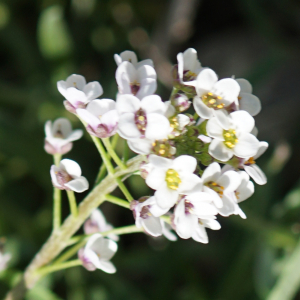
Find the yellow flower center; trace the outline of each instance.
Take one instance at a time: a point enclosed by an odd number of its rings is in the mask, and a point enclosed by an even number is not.
[[[223,136],[225,140],[223,143],[224,143],[227,148],[231,149],[235,147],[236,143],[238,143],[238,140],[236,136],[236,131],[232,129],[228,129],[230,130],[223,130]]]
[[[221,96],[214,95],[214,94],[210,92],[206,94],[205,93],[202,97],[202,101],[210,108],[214,108],[212,109],[218,110],[224,108],[225,104],[221,102],[222,98]]]
[[[181,180],[178,173],[173,169],[168,169],[168,171],[166,173],[165,181],[166,181],[168,188],[172,189],[173,190],[177,190],[182,181]]]
[[[220,197],[221,199],[223,195],[223,193],[224,187],[220,185],[219,186],[216,182],[210,181],[204,184],[204,185],[215,191]]]
[[[246,161],[245,160],[244,165],[249,165],[247,166],[252,165],[256,163],[253,157],[251,157]]]

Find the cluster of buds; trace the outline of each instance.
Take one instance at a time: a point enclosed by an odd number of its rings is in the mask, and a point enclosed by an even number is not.
[[[173,67],[174,88],[169,100],[164,101],[155,93],[157,85],[157,76],[151,60],[138,61],[134,52],[126,51],[114,57],[117,64],[116,77],[118,88],[117,100],[107,99],[97,99],[104,91],[98,82],[87,83],[81,75],[72,75],[65,81],[58,82],[58,89],[65,98],[65,107],[83,121],[89,134],[102,139],[118,134],[127,141],[129,147],[133,152],[145,156],[145,161],[141,167],[141,175],[149,187],[154,190],[154,194],[131,201],[130,208],[133,212],[136,226],[155,238],[162,235],[173,241],[177,239],[172,229],[183,239],[191,238],[198,242],[208,243],[206,228],[217,230],[222,228],[216,218],[220,215],[225,217],[236,215],[246,218],[238,203],[249,198],[254,192],[254,185],[250,177],[258,184],[266,184],[266,176],[256,164],[256,159],[266,151],[268,144],[257,139],[254,117],[260,112],[261,107],[260,100],[252,94],[252,87],[246,79],[225,78],[220,80],[212,69],[202,67],[195,50],[191,48],[177,55],[178,64]],[[102,237],[101,233],[111,228],[100,211],[95,211],[84,227],[87,234],[94,234],[79,254],[84,266],[89,270],[101,269],[109,273],[115,272],[115,268],[109,260],[117,252],[116,236]],[[79,130],[73,132],[67,122],[60,119],[51,126],[50,121],[46,126],[46,150],[51,154],[59,152],[64,154],[70,143],[83,135]],[[63,160],[60,165],[51,167],[51,175],[54,186],[63,189],[72,189],[78,192],[87,189],[87,182],[76,165],[68,160]]]

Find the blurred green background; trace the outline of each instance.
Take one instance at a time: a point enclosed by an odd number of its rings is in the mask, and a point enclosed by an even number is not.
[[[104,98],[115,98],[117,90],[114,75],[116,68],[112,55],[128,49],[136,51],[140,59],[153,58],[159,80],[158,94],[167,100],[171,90],[171,66],[176,63],[176,53],[193,46],[198,52],[202,65],[211,67],[222,77],[245,77],[253,83],[254,94],[261,98],[263,109],[256,119],[260,139],[270,142],[270,148],[258,162],[269,178],[266,186],[257,186],[254,196],[241,205],[249,219],[243,220],[237,216],[218,218],[223,228],[219,231],[208,231],[210,243],[205,245],[189,240],[168,241],[163,238],[153,239],[140,233],[121,237],[118,254],[112,259],[118,270],[114,276],[99,271],[89,272],[79,267],[56,273],[43,280],[26,297],[30,300],[124,300],[170,299],[177,300],[254,300],[266,299],[294,250],[300,234],[300,146],[299,129],[300,106],[299,97],[300,67],[300,3],[296,0],[104,0],[41,1],[27,0],[0,0],[0,235],[7,238],[6,248],[13,256],[8,271],[0,273],[0,298],[4,296],[51,232],[52,215],[52,188],[49,171],[53,158],[43,151],[45,121],[67,116],[73,123],[73,128],[82,128],[81,124],[62,106],[63,98],[56,89],[56,82],[74,73],[85,75],[87,81],[99,81],[104,89]],[[74,148],[66,157],[76,160],[92,186],[101,162],[97,152],[87,135],[74,144]],[[131,211],[105,203],[102,207],[109,222],[116,227],[133,224]],[[138,197],[150,193],[144,182],[136,176],[127,182],[134,196]],[[68,215],[68,201],[64,201],[63,214]]]

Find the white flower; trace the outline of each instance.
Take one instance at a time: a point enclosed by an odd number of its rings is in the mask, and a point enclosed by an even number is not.
[[[5,270],[7,268],[8,262],[9,262],[11,258],[11,254],[9,253],[5,253],[5,254],[0,251],[0,272]]]
[[[163,209],[170,209],[176,202],[180,194],[186,194],[198,188],[198,185],[201,185],[201,179],[197,175],[193,174],[198,163],[194,157],[186,155],[181,155],[173,160],[153,155],[149,155],[149,163],[153,166],[146,179],[146,184],[153,189],[156,190],[155,196],[158,206]]]
[[[85,78],[80,75],[74,74],[69,76],[66,81],[61,81],[57,82],[57,87],[60,93],[64,96],[67,101],[64,102],[65,108],[74,114],[77,108],[85,108],[86,104],[91,101],[102,95],[103,91],[102,87],[99,82],[94,81],[87,84]]]
[[[240,93],[238,97],[239,103],[239,109],[247,111],[251,116],[255,116],[260,112],[261,108],[261,103],[258,97],[254,96],[252,93],[252,87],[250,83],[245,79],[239,78],[241,79],[236,79],[239,85],[241,90]]]
[[[175,96],[171,101],[173,106],[175,107],[177,111],[182,112],[186,110],[190,107],[191,103],[192,102],[188,100],[190,99],[184,94],[179,93],[175,95]]]
[[[93,271],[100,268],[104,272],[112,274],[116,272],[116,268],[110,261],[116,252],[118,248],[117,243],[109,239],[104,239],[101,235],[96,233],[90,237],[84,249],[79,250],[78,254],[79,258],[82,262],[84,267],[89,271]]]
[[[224,109],[234,102],[237,103],[240,90],[239,85],[234,79],[230,78],[223,79],[218,81],[218,77],[214,71],[210,69],[204,69],[198,74],[196,82],[196,88],[197,96],[195,97],[193,102],[195,110],[200,117],[205,119],[209,119],[215,116],[222,127],[228,129],[229,124],[228,119],[228,112]]]
[[[171,231],[172,229],[171,225],[169,225],[169,224],[165,222],[161,219],[162,227],[163,228],[162,231],[162,235],[164,235],[164,237],[171,241],[177,241],[177,236]]]
[[[144,98],[145,96],[152,95],[156,91],[157,85],[156,80],[157,76],[154,68],[148,65],[143,65],[137,68],[135,68],[133,64],[126,61],[121,63],[118,67],[116,71],[116,79],[118,86],[120,94],[131,94],[135,96],[140,99]]]
[[[209,120],[206,127],[207,133],[210,137],[214,138],[209,147],[209,154],[215,158],[221,161],[228,161],[234,155],[241,158],[245,158],[250,157],[256,154],[258,150],[259,146],[259,142],[255,136],[250,133],[254,126],[254,119],[245,111],[238,111],[231,113],[228,119],[228,128],[222,127],[215,116]]]
[[[54,187],[58,188],[62,190],[72,190],[79,193],[84,191],[88,189],[89,185],[87,179],[81,175],[81,169],[79,165],[75,161],[68,159],[64,159],[60,162],[59,167],[53,165],[51,166],[50,173],[52,181]]]
[[[148,59],[138,62],[135,52],[126,50],[128,51],[121,52],[120,55],[116,54],[114,56],[115,61],[118,67],[122,62],[127,61],[131,63],[132,63],[135,68],[139,68],[140,66],[147,65],[153,67],[153,61],[150,59]]]
[[[151,140],[163,139],[166,138],[169,132],[170,124],[168,120],[164,115],[165,110],[165,106],[160,97],[156,95],[147,96],[141,100],[132,95],[123,95],[118,97],[117,101],[116,108],[120,116],[118,130],[119,134],[126,139],[134,139],[145,138]]]
[[[257,184],[262,185],[266,184],[267,183],[267,179],[264,173],[257,165],[255,160],[261,156],[267,149],[268,147],[268,143],[266,142],[259,142],[259,147],[257,153],[253,157],[249,157],[241,161],[240,168],[244,168],[244,169],[253,179]]]
[[[110,99],[102,99],[100,100],[94,100],[89,103],[85,109],[77,109],[76,111],[79,117],[84,120],[87,124],[87,131],[92,135],[102,138],[110,137],[116,133],[119,119],[119,116],[116,110],[116,102]]]
[[[174,212],[174,223],[177,233],[181,238],[185,239],[192,238],[198,242],[207,243],[208,241],[205,226],[215,230],[220,229],[220,224],[214,219],[216,219],[215,215],[218,213],[216,207],[212,203],[212,197],[210,194],[203,192],[196,192],[198,193],[193,193],[182,198],[176,206]]]
[[[201,64],[198,59],[196,50],[192,48],[188,48],[188,49],[183,52],[184,53],[180,53],[177,55],[178,67],[178,73],[180,82],[186,85],[195,86],[196,84],[196,79],[198,75],[202,69]]]
[[[222,174],[220,165],[218,163],[214,162],[207,167],[203,173],[202,177],[203,185],[203,191],[211,195],[212,196],[214,205],[216,206],[219,213],[223,216],[228,216],[235,213],[236,209],[235,202],[232,197],[232,193],[238,188],[241,183],[241,179],[238,173],[234,171],[228,171]]]
[[[84,224],[84,230],[85,234],[91,234],[99,232],[103,232],[112,230],[114,228],[111,224],[107,223],[107,222],[103,214],[100,209],[95,209],[92,213],[90,217]],[[107,236],[107,237],[115,241],[119,241],[119,236],[118,236],[114,234],[111,234]]]

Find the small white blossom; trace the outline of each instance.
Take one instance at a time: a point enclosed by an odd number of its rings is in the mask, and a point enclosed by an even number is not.
[[[179,79],[181,83],[186,85],[195,86],[196,84],[196,79],[201,70],[203,70],[201,64],[198,59],[196,50],[192,48],[188,48],[188,49],[183,52],[184,53],[180,53],[177,55],[178,67],[178,71]]]
[[[89,103],[85,109],[77,109],[76,111],[79,117],[84,120],[87,124],[87,131],[92,135],[96,136],[100,138],[106,138],[111,136],[115,134],[117,130],[118,120],[119,122],[119,116],[116,110],[116,102],[110,99],[102,99],[100,100],[94,100]]]
[[[114,228],[111,224],[107,223],[107,222],[103,214],[100,209],[95,209],[92,213],[90,217],[84,224],[84,230],[85,234],[91,234],[101,232],[109,231],[113,229]],[[120,237],[114,234],[111,234],[106,237],[113,240],[118,241]]]
[[[240,93],[238,97],[239,103],[239,109],[247,111],[251,116],[256,116],[261,110],[261,103],[259,99],[259,98],[252,94],[252,87],[250,83],[250,82],[245,79],[239,78],[241,79],[236,79],[240,87]]]
[[[60,93],[64,96],[67,101],[64,102],[66,109],[75,114],[77,108],[85,108],[90,101],[95,99],[102,95],[103,91],[102,87],[99,82],[95,81],[87,84],[85,78],[80,75],[74,74],[69,76],[66,81],[61,81],[57,82],[57,87]]]
[[[204,119],[209,119],[215,116],[222,127],[229,129],[228,113],[225,108],[233,103],[237,103],[240,90],[239,84],[235,80],[231,78],[226,78],[218,81],[218,77],[214,71],[210,69],[204,69],[198,74],[196,82],[196,88],[197,96],[195,97],[193,102],[195,110],[200,117]]]
[[[126,139],[134,139],[145,138],[151,140],[163,139],[167,137],[170,128],[170,124],[168,120],[164,115],[165,110],[165,106],[160,97],[156,95],[147,96],[141,100],[132,95],[123,95],[118,97],[117,101],[116,108],[120,116],[118,130],[119,134]]]
[[[163,227],[162,231],[162,235],[166,238],[171,241],[177,241],[177,236],[171,231],[172,229],[171,225],[170,225],[162,220],[161,219],[162,227]]]
[[[186,155],[181,155],[173,160],[157,156],[158,155],[149,155],[149,164],[153,165],[146,179],[146,184],[153,189],[156,190],[155,196],[158,206],[163,209],[170,209],[176,202],[180,194],[186,194],[198,188],[198,185],[201,185],[201,179],[197,175],[193,174],[198,163],[194,157]]]
[[[99,234],[96,233],[90,237],[84,249],[80,249],[78,253],[78,258],[82,261],[83,265],[87,270],[92,271],[99,269],[107,273],[112,274],[116,272],[116,268],[110,261],[116,252],[118,248],[117,243],[109,239],[106,239]]]
[[[202,177],[203,185],[203,191],[211,195],[213,199],[212,201],[216,207],[218,212],[223,216],[228,216],[235,213],[236,209],[236,201],[232,198],[232,194],[238,188],[241,183],[241,179],[238,173],[234,171],[227,171],[222,174],[220,165],[218,163],[214,162],[207,167],[203,173]]]
[[[135,68],[139,68],[140,66],[147,65],[153,67],[153,61],[150,59],[148,59],[138,62],[135,52],[126,50],[128,51],[123,51],[120,55],[115,53],[114,58],[117,65],[118,67],[122,62],[127,61],[131,63],[132,63]]]
[[[80,129],[72,131],[72,127],[70,121],[64,118],[59,118],[52,123],[51,121],[47,121],[45,125],[45,133],[46,135],[44,148],[46,152],[53,155],[56,154],[61,154],[61,155],[65,154],[71,150],[73,145],[72,142],[73,141],[80,139],[84,132]]]
[[[120,64],[117,69],[116,74],[116,79],[118,86],[120,95],[125,94],[130,94],[135,96],[140,99],[152,94],[156,91],[157,85],[156,80],[157,76],[154,68],[149,65],[143,65],[137,68],[133,64],[129,62],[125,61]]]
[[[221,161],[228,161],[234,155],[241,158],[245,158],[250,157],[256,154],[258,150],[259,146],[259,142],[255,136],[250,133],[254,126],[254,119],[245,111],[237,111],[230,114],[230,117],[228,117],[228,128],[222,127],[218,121],[215,117],[211,118],[207,123],[206,129],[208,136],[214,138],[209,147],[209,154],[215,158]]]
[[[89,185],[87,179],[81,175],[81,169],[79,165],[75,161],[68,159],[63,159],[60,163],[58,167],[54,165],[51,166],[50,173],[53,185],[57,188],[63,190],[71,190],[79,193],[84,191],[88,189]]]

